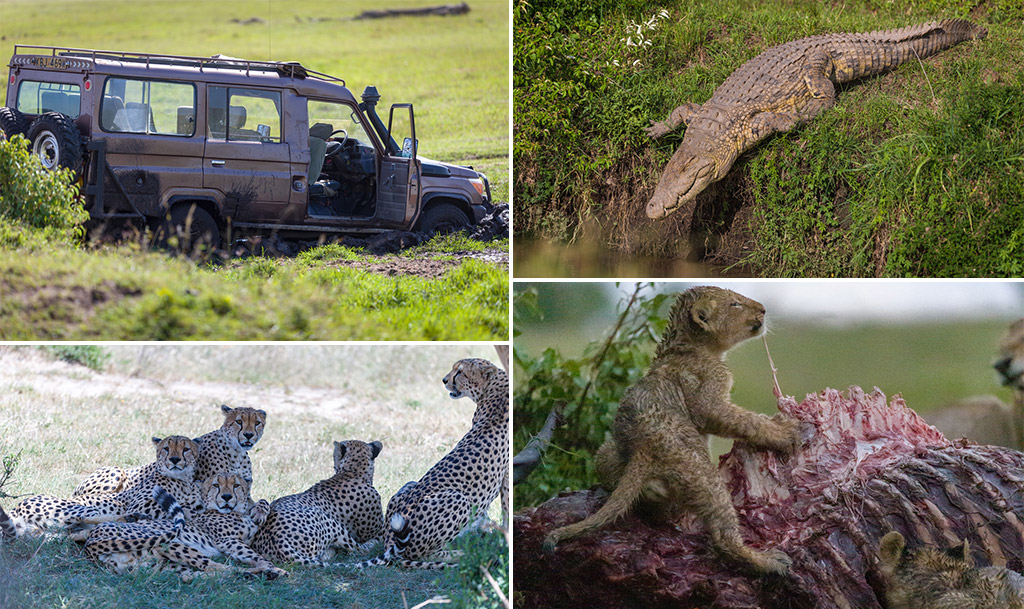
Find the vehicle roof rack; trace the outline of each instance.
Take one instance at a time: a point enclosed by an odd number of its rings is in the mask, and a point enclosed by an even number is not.
[[[320,79],[339,83],[345,87],[345,80],[306,68],[297,62],[273,61],[258,61],[235,58],[222,55],[215,55],[211,57],[114,51],[55,46],[25,45],[15,45],[14,54],[19,54],[19,49],[27,49],[49,51],[52,56],[69,56],[96,59],[143,63],[148,67],[152,65],[164,65],[198,67],[201,71],[206,68],[243,70],[248,76],[251,72],[275,72],[283,77],[302,78],[312,75]],[[37,52],[28,54],[41,55]]]

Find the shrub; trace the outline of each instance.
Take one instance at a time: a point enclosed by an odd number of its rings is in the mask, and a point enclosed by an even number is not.
[[[47,352],[59,359],[66,362],[82,365],[94,370],[99,371],[103,369],[111,355],[101,347],[93,345],[53,345],[42,348]]]
[[[67,169],[51,172],[44,169],[38,159],[29,152],[26,139],[19,134],[8,140],[0,140],[0,221],[6,220],[49,232],[52,237],[70,242],[81,240],[85,232],[83,224],[90,217],[79,200],[73,173]]]
[[[539,468],[525,481],[516,486],[514,498],[516,508],[539,504],[565,488],[585,488],[596,483],[593,455],[604,441],[614,419],[623,392],[641,377],[648,367],[655,343],[665,328],[666,320],[659,311],[669,295],[655,293],[653,284],[637,284],[632,292],[619,305],[618,322],[605,339],[588,344],[580,358],[567,358],[551,347],[535,358],[516,348],[513,360],[520,370],[516,373],[514,451],[519,452],[540,429],[552,408],[560,409],[564,422],[557,430]],[[517,327],[525,316],[536,313],[536,293],[526,290],[516,295],[514,310]]]
[[[487,574],[499,588],[505,600],[509,596],[509,549],[507,537],[502,529],[492,528],[485,531],[463,535],[456,540],[454,547],[463,552],[454,575],[459,584],[459,592],[453,595],[451,606],[458,609],[497,609],[503,606],[502,601],[491,582],[487,578]]]

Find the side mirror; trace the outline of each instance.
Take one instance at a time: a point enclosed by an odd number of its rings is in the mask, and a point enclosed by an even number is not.
[[[410,158],[413,156],[413,139],[407,136],[404,140],[401,153],[401,157]],[[418,140],[417,143],[417,148],[418,146]]]

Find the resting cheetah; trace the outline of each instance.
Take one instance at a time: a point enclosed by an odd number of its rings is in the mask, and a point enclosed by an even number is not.
[[[272,503],[270,514],[253,541],[252,548],[273,560],[309,565],[324,566],[337,550],[352,551],[365,549],[379,538],[383,528],[383,518],[380,495],[373,487],[374,461],[382,449],[381,442],[375,441],[368,444],[357,440],[334,443],[334,476],[319,482],[303,492],[279,498]]]
[[[152,438],[156,448],[156,461],[147,467],[149,473],[132,488],[115,494],[87,495],[67,499],[43,495],[28,497],[13,508],[9,517],[0,510],[0,521],[8,520],[7,527],[11,527],[19,535],[38,532],[47,528],[83,524],[94,524],[119,519],[128,514],[137,513],[161,519],[167,515],[152,498],[153,487],[159,485],[178,499],[188,513],[202,511],[202,504],[198,488],[192,478],[198,455],[198,448],[194,441],[182,436],[171,436],[164,439]],[[74,537],[82,540],[87,531],[79,530]]]
[[[201,482],[220,472],[240,472],[247,480],[252,481],[251,462],[247,453],[263,435],[267,412],[246,407],[234,408],[222,404],[221,409],[226,417],[221,427],[194,440],[200,447],[199,459],[194,472],[195,480]],[[116,466],[103,467],[92,473],[76,487],[73,496],[120,492],[131,488],[151,473],[155,466],[151,464],[126,470]]]
[[[508,512],[508,434],[509,416],[508,397],[509,383],[507,374],[489,361],[481,359],[465,359],[457,362],[442,381],[454,400],[467,395],[478,404],[471,428],[455,447],[426,473],[418,482],[405,485],[389,502],[383,556],[356,564],[357,567],[392,564],[416,568],[443,568],[450,565],[446,562],[416,560],[434,555],[447,556],[442,550],[465,526],[474,510],[484,513],[495,498],[501,493],[503,514]]]
[[[154,521],[143,523],[129,523],[111,522],[102,524],[92,531],[86,541],[86,553],[95,561],[117,573],[122,573],[144,564],[154,564],[180,573],[185,578],[217,571],[235,571],[232,567],[208,560],[222,554],[254,567],[245,572],[265,574],[269,579],[288,574],[256,553],[247,545],[269,512],[269,504],[262,500],[249,515],[249,483],[239,474],[221,474],[208,478],[201,487],[206,511],[173,528],[167,521]]]

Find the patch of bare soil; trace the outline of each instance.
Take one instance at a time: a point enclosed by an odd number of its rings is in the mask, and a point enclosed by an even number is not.
[[[388,276],[410,275],[428,278],[434,278],[439,277],[450,270],[459,266],[464,259],[476,259],[491,263],[508,265],[508,253],[500,250],[486,250],[448,253],[443,254],[454,258],[450,259],[410,258],[385,256],[375,260],[360,260],[354,261],[338,260],[330,262],[332,266],[345,266]]]

